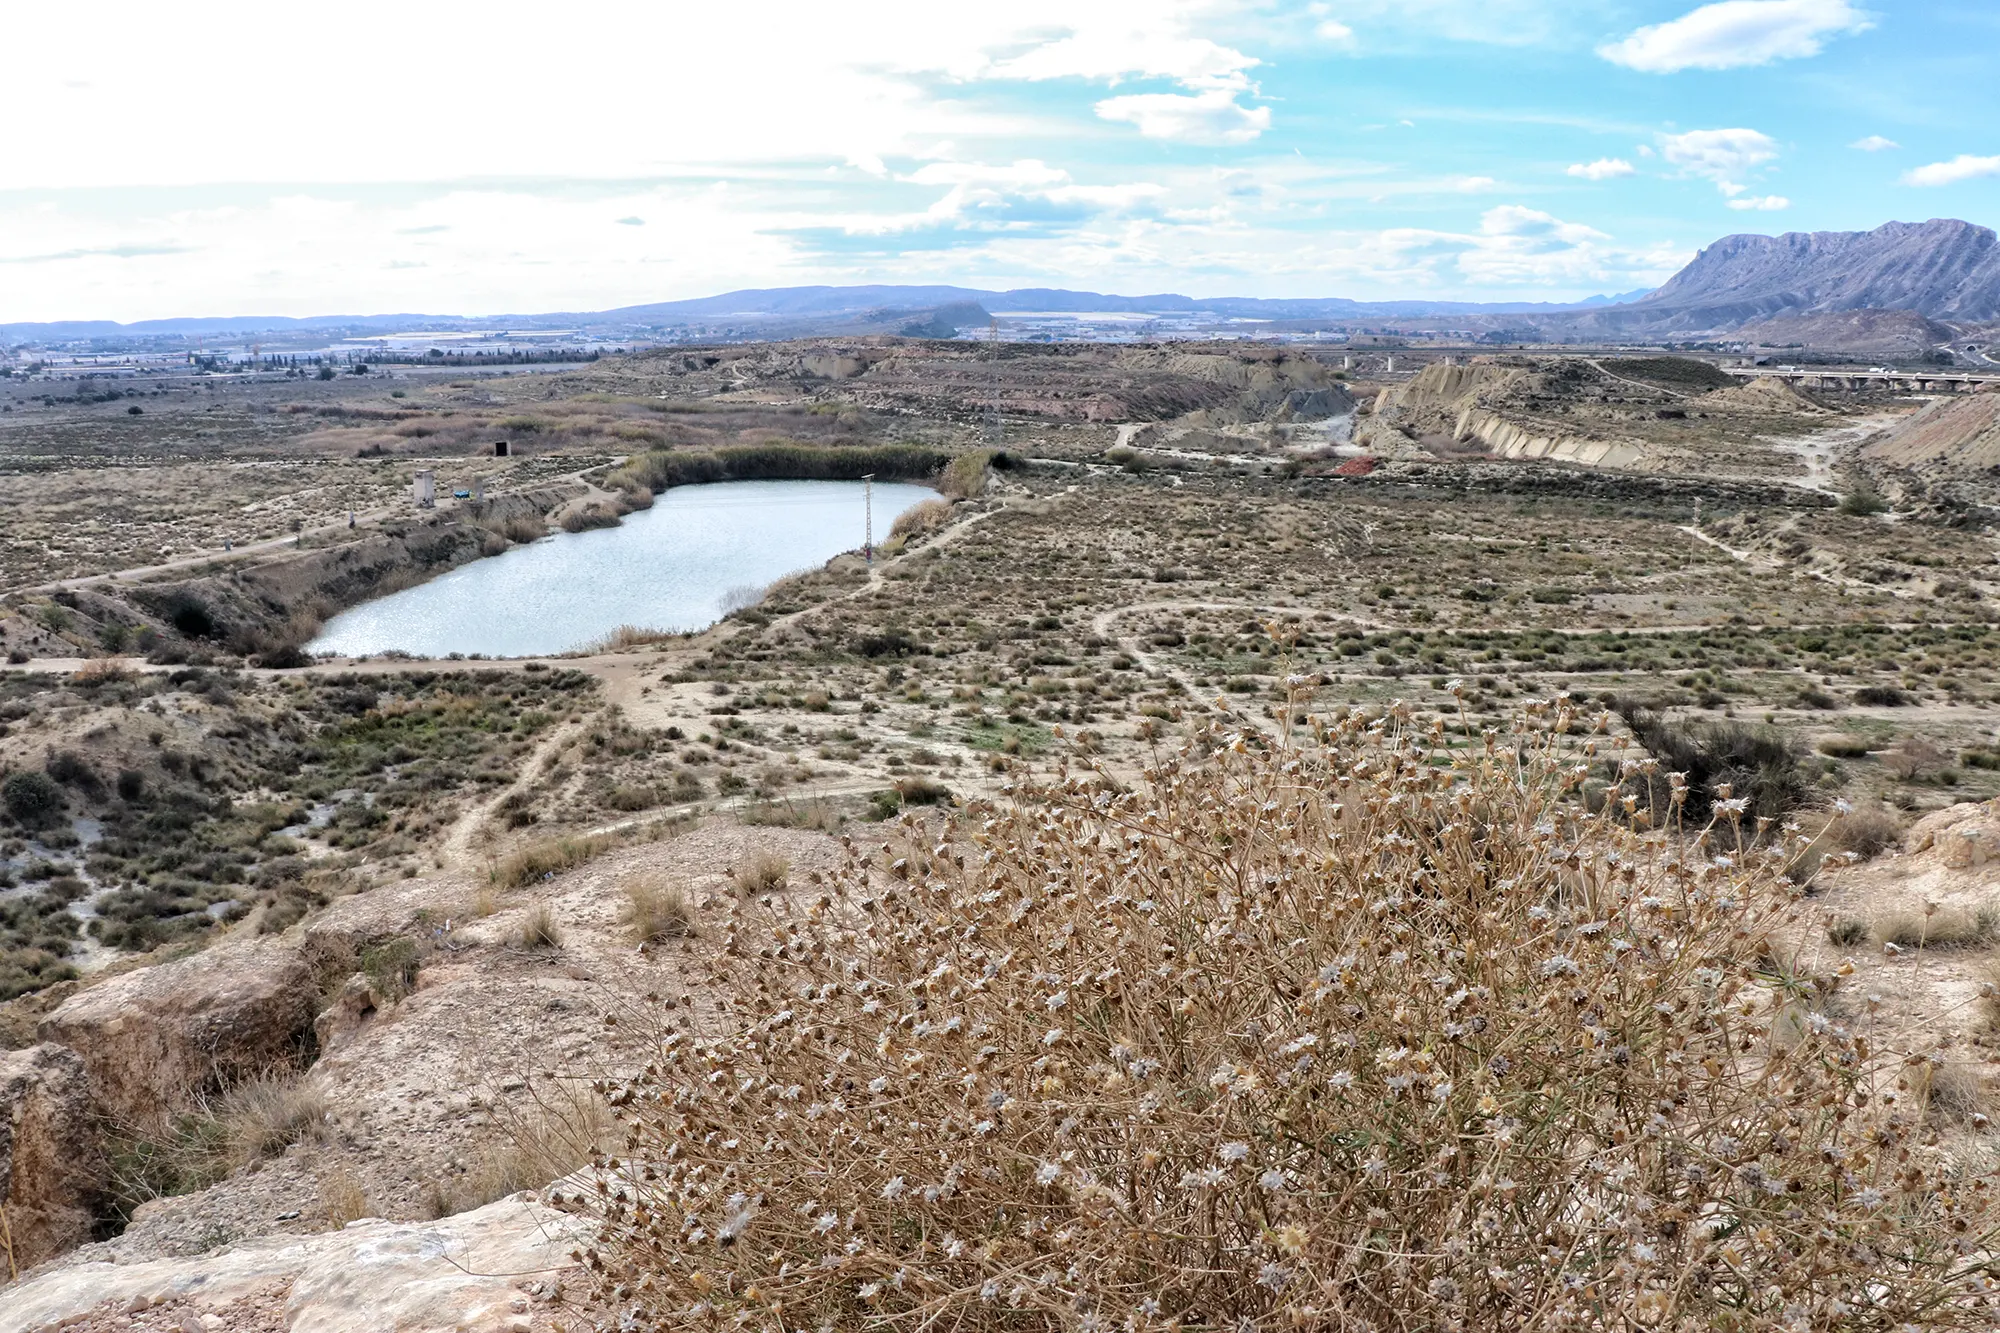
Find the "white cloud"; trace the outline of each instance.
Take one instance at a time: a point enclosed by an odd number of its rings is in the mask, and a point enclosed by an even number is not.
[[[1933,187],[1950,185],[1982,177],[2000,175],[2000,156],[1976,156],[1963,154],[1949,161],[1927,164],[1907,172],[1903,178],[1904,183],[1917,186]]]
[[[1859,32],[1873,26],[1863,13],[1846,0],[1720,0],[1665,23],[1641,27],[1626,38],[1598,47],[1598,54],[1611,62],[1645,72],[1668,73],[1692,68],[1716,70],[1762,65],[1776,60],[1816,56],[1830,37]]]
[[[1502,205],[1484,212],[1476,235],[1460,237],[1435,236],[1432,243],[1456,251],[1450,263],[1463,280],[1483,285],[1527,286],[1602,282],[1658,272],[1669,273],[1679,266],[1670,250],[1634,251],[1611,244],[1613,238],[1600,230],[1521,205]]]
[[[533,13],[526,0],[493,0],[489,22],[467,26],[451,7],[420,4],[399,17],[398,41],[386,44],[366,23],[330,23],[306,9],[279,7],[259,22],[205,29],[144,0],[100,0],[102,21],[89,44],[77,43],[72,24],[48,5],[6,14],[9,104],[41,108],[94,150],[80,155],[48,134],[15,135],[0,158],[0,189],[158,185],[479,181],[541,177],[613,181],[822,159],[868,171],[942,140],[987,142],[1049,128],[1019,97],[1002,105],[978,93],[997,80],[1167,81],[1184,94],[1230,89],[1246,104],[1257,59],[1228,43],[1240,0],[1009,0],[1004,6],[938,6],[930,0],[876,0],[858,10],[779,0],[761,23],[747,24],[726,7],[601,0],[590,26],[511,23]],[[189,105],[190,88],[221,106],[315,105],[348,122],[463,127],[448,139],[398,133],[313,134],[309,146],[284,118],[245,116],[197,155],[162,154],[148,135],[132,133],[162,106]],[[730,107],[728,134],[672,134],[660,117],[699,107]],[[536,109],[566,105],[591,107],[590,135]],[[534,110],[493,101],[493,87],[534,87]],[[669,85],[659,82],[662,59],[673,66]]]
[[[1572,164],[1565,170],[1568,176],[1594,181],[1602,181],[1635,174],[1636,169],[1630,162],[1617,158],[1604,158],[1588,163]]]
[[[1084,15],[1066,35],[995,64],[987,72],[993,77],[1038,81],[1069,77],[1120,82],[1129,77],[1169,79],[1179,83],[1187,92],[1127,94],[1098,101],[1095,110],[1102,119],[1134,125],[1143,137],[1216,145],[1242,144],[1256,139],[1272,122],[1269,108],[1246,108],[1236,99],[1255,90],[1246,72],[1261,62],[1238,50],[1190,33],[1170,7],[1164,10]]]
[[[1869,135],[1850,144],[1850,148],[1866,152],[1877,152],[1899,148],[1900,144],[1881,135]]]
[[[1339,25],[1357,25],[1365,32],[1369,49],[1431,55],[1440,40],[1519,48],[1550,45],[1567,45],[1576,29],[1591,21],[1602,7],[1601,0],[1339,0]],[[1313,16],[1328,15],[1334,7],[1317,3],[1306,7]]]
[[[1574,244],[1611,239],[1607,234],[1583,224],[1565,222],[1547,213],[1518,205],[1501,205],[1482,214],[1481,234],[1494,237],[1518,238]]]
[[[1271,0],[1010,0],[1005,6],[938,6],[934,0],[883,0],[858,8],[778,0],[756,25],[721,7],[603,0],[590,27],[501,22],[534,13],[528,0],[493,0],[493,22],[469,26],[449,7],[412,6],[388,45],[377,29],[283,6],[253,23],[202,27],[147,0],[100,0],[91,42],[80,43],[59,5],[8,13],[9,96],[65,127],[65,135],[16,135],[0,164],[0,318],[140,318],[203,311],[304,314],[370,308],[476,312],[599,308],[783,283],[938,282],[1220,292],[1543,297],[1646,285],[1685,257],[1671,247],[1631,246],[1532,210],[1469,221],[1502,185],[1454,173],[1415,141],[1368,161],[1351,145],[1305,144],[1302,154],[1242,154],[1228,175],[1151,152],[1141,134],[1243,144],[1288,113],[1253,85],[1277,30],[1328,55],[1353,39],[1370,51],[1434,50],[1437,42],[1572,45],[1602,0],[1347,0],[1280,19]],[[161,154],[155,137],[131,132],[164,105],[230,124],[196,155]],[[230,116],[229,106],[322,106],[333,123],[391,128],[305,135],[295,119]],[[729,107],[728,134],[677,134],[673,117],[701,107]],[[1434,229],[1374,230],[1367,199],[1408,200],[1394,211]],[[590,134],[538,109],[589,106]],[[534,87],[532,103],[494,99],[493,87]],[[398,133],[411,126],[451,127],[444,135]],[[1381,118],[1432,113],[1383,106]]]
[[[1745,192],[1744,177],[1779,156],[1777,142],[1761,132],[1745,128],[1690,131],[1676,135],[1661,135],[1661,152],[1667,161],[1681,169],[1683,173],[1713,181],[1725,195],[1733,197]]]
[[[1314,30],[1316,35],[1322,39],[1336,43],[1351,43],[1354,38],[1354,30],[1346,24],[1329,18],[1317,24]]]
[[[1776,195],[1739,197],[1728,200],[1728,207],[1735,210],[1756,211],[1779,211],[1789,207],[1791,202],[1787,197]]]
[[[1135,94],[1106,99],[1096,104],[1096,113],[1106,120],[1130,123],[1145,137],[1205,144],[1238,144],[1252,141],[1271,126],[1270,108],[1245,108],[1236,101],[1236,92],[1227,88],[1216,88],[1189,95],[1165,93]]]
[[[1022,159],[1006,165],[957,162],[934,162],[925,165],[902,179],[916,184],[987,185],[1016,189],[1029,189],[1066,183],[1071,179],[1068,172],[1035,159]]]

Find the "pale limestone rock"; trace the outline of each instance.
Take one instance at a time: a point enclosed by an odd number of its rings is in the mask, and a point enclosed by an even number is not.
[[[207,1310],[218,1308],[289,1278],[292,1285],[284,1319],[288,1333],[426,1333],[432,1330],[499,1333],[521,1318],[516,1309],[526,1283],[546,1280],[565,1266],[584,1224],[522,1194],[446,1220],[401,1224],[366,1218],[336,1232],[304,1237],[275,1235],[205,1257],[130,1264],[90,1264],[54,1270],[0,1293],[0,1333],[50,1329],[96,1307],[129,1308],[133,1302],[179,1297]]]
[[[137,1121],[202,1089],[292,1064],[309,1041],[318,998],[312,973],[295,948],[275,939],[223,943],[187,958],[117,976],[72,996],[39,1024],[39,1036],[74,1048],[84,1058],[98,1102],[114,1119]]]

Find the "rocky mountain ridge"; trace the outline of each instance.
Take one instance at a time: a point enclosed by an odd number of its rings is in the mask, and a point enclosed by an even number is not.
[[[1725,328],[1774,317],[1860,310],[1909,310],[1934,319],[1985,320],[2000,317],[2000,245],[1992,229],[1955,219],[1934,219],[1921,223],[1891,222],[1867,232],[1796,232],[1773,236],[1738,234],[1717,240],[1659,289],[1630,306],[1596,316],[1596,320],[1628,326],[1659,325],[1680,328]]]

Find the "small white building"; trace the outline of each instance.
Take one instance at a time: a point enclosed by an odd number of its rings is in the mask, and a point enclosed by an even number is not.
[[[420,470],[415,474],[412,491],[415,504],[419,509],[430,509],[435,507],[435,486],[434,473],[430,470]]]

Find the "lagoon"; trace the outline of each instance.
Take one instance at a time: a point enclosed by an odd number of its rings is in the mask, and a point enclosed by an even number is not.
[[[553,654],[587,647],[623,625],[674,631],[701,630],[785,575],[816,567],[841,552],[861,548],[864,530],[864,484],[845,481],[739,481],[676,487],[660,494],[652,508],[628,515],[618,527],[553,536],[452,570],[426,583],[350,609],[331,619],[306,649],[308,653],[354,657],[397,651],[421,658],[456,654],[507,657]],[[876,483],[874,491],[874,532],[879,543],[897,516],[938,493],[914,484]]]

